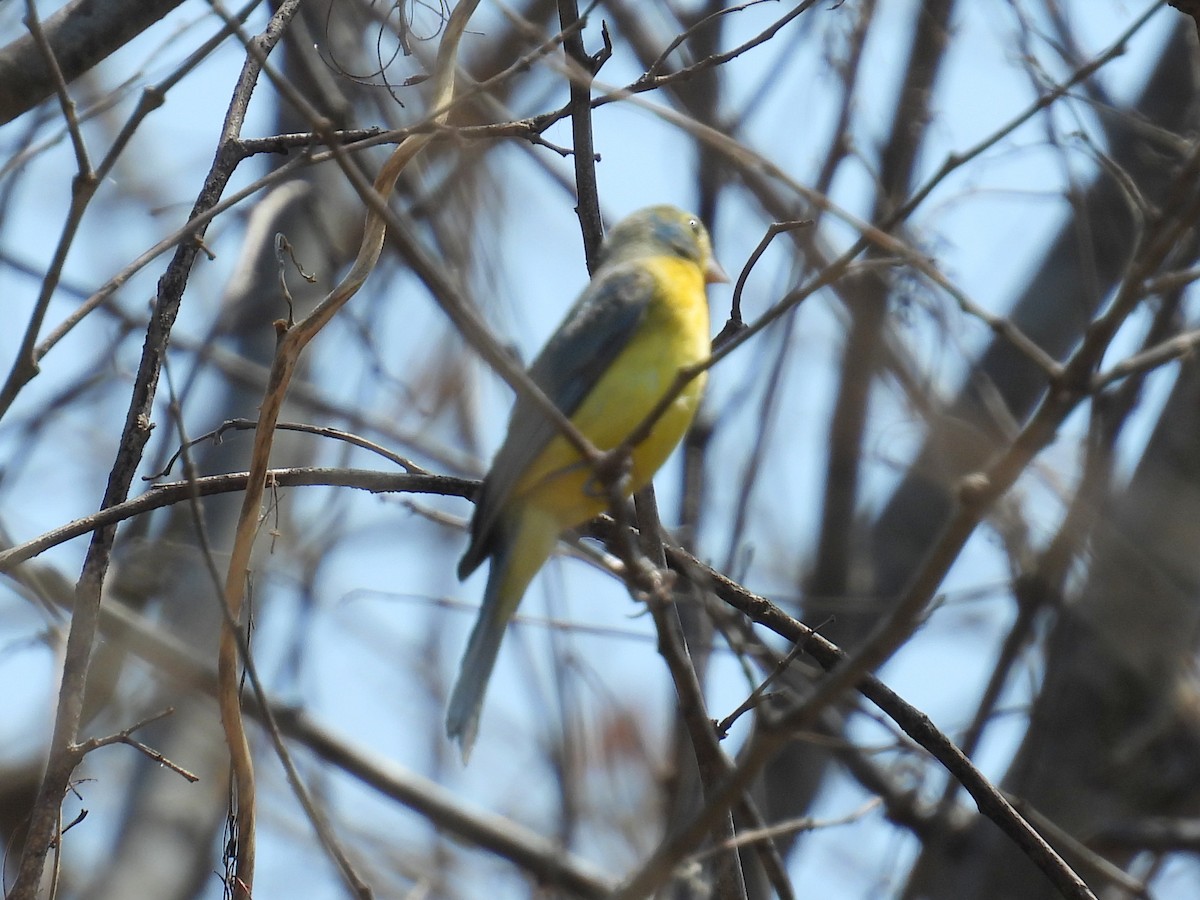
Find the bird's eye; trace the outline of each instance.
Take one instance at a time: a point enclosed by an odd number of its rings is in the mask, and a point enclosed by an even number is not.
[[[691,218],[688,223],[693,233],[698,235],[700,232],[700,223],[696,218]]]

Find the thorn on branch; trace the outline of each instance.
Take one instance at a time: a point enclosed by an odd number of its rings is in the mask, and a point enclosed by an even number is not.
[[[613,53],[613,42],[606,21],[602,20],[601,27],[601,31],[603,43],[603,48],[589,57],[590,63],[589,69],[591,75],[595,76],[603,66],[611,57]]]
[[[88,815],[90,811],[86,808],[82,808],[76,816],[60,830],[58,837],[51,845],[52,848],[57,847],[59,839],[74,827],[82,822]]]

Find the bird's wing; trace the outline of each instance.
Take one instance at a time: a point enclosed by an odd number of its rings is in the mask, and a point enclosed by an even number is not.
[[[602,274],[590,283],[530,368],[529,375],[551,401],[569,418],[634,335],[657,286],[649,270],[639,265],[622,265]],[[471,543],[458,567],[459,578],[464,578],[492,553],[497,525],[516,484],[557,433],[557,427],[545,417],[535,402],[523,395],[518,395],[505,440],[497,455],[481,489],[471,527]]]

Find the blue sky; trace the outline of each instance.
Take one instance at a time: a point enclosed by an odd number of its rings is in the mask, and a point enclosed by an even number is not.
[[[482,591],[482,572],[459,586],[452,573],[464,539],[391,501],[312,488],[288,497],[306,540],[319,540],[322,518],[335,513],[352,533],[321,568],[299,676],[285,676],[293,633],[283,625],[303,608],[285,569],[265,578],[273,600],[259,631],[260,664],[284,696],[293,695],[328,725],[418,771],[430,771],[434,736],[413,733],[413,722],[440,722],[423,685],[410,679],[411,663],[438,629],[448,678],[473,619],[470,609],[443,615],[437,598],[475,602]],[[527,595],[522,613],[611,630],[607,635],[560,634],[539,624],[518,625],[505,643],[471,767],[436,773],[464,797],[538,826],[552,813],[553,793],[531,786],[527,773],[541,769],[539,738],[557,726],[556,716],[532,713],[555,700],[556,652],[577,661],[582,675],[570,682],[592,713],[606,708],[606,697],[643,697],[645,721],[658,738],[669,714],[670,689],[650,629],[621,585],[573,559],[551,562]],[[977,302],[999,313],[1026,279],[1063,212],[1064,177],[1090,178],[1096,165],[1075,131],[1095,131],[1086,103],[1074,102],[1053,118],[1066,152],[1049,146],[1044,119],[1024,126],[939,187],[911,220],[909,237],[936,257],[939,268]],[[102,190],[68,262],[63,282],[90,290],[184,220],[207,166],[242,51],[227,43],[143,125],[109,192]],[[754,591],[792,597],[818,522],[826,422],[832,401],[844,317],[834,302],[819,295],[802,306],[787,338],[794,346],[781,401],[788,425],[775,429],[763,465],[773,474],[751,502],[747,543],[756,551],[740,576]],[[509,144],[495,150],[492,165],[504,173],[503,232],[489,263],[486,312],[503,337],[530,359],[587,278],[571,202],[543,167],[570,174],[569,162]],[[951,601],[918,638],[925,651],[902,654],[885,670],[888,683],[949,730],[965,724],[1010,615],[1003,550],[981,529],[943,587]],[[1032,101],[1033,88],[1021,70],[1011,3],[961,4],[920,170],[923,176],[1002,125]],[[117,391],[50,425],[40,451],[0,484],[4,526],[20,541],[95,509],[128,398]],[[693,203],[694,159],[676,128],[633,104],[610,104],[595,114],[600,196],[609,222],[649,202]],[[812,180],[826,145],[838,90],[818,41],[796,42],[803,51],[780,67],[761,107],[746,123],[745,141],[801,182]],[[885,4],[868,50],[853,139],[861,158],[845,165],[831,195],[859,216],[870,211],[877,146],[886,135],[902,60],[896,56],[914,1]],[[874,813],[854,824],[813,834],[792,868],[795,876],[847,898],[879,896],[881,870],[901,876],[915,847]],[[0,655],[0,680],[31,687],[6,699],[2,718],[22,725],[6,736],[5,755],[25,754],[47,737],[57,663],[32,639],[41,620],[13,595],[0,594],[0,618],[10,651]],[[388,264],[355,307],[391,351],[383,363],[395,377],[445,346],[447,323],[411,279]],[[62,139],[31,162],[0,234],[5,255],[45,268],[67,207],[71,149]],[[988,333],[925,285],[915,293],[902,333],[934,389],[948,395]],[[776,332],[770,330],[715,369],[707,403],[721,423],[713,456],[727,473],[740,474]],[[204,3],[189,3],[109,60],[99,71],[105,85],[154,82],[215,26]],[[114,326],[99,313],[55,348],[0,430],[0,459],[12,458],[23,435],[11,427],[97,361]],[[371,364],[350,351],[348,324],[337,323],[311,347],[314,377],[327,395],[405,419],[407,398],[384,395]],[[874,400],[870,445],[876,455],[860,502],[868,510],[881,501],[920,439],[913,413],[886,384]],[[239,211],[214,227],[209,242],[218,258],[197,264],[178,325],[179,335],[204,336],[237,255],[244,219]],[[268,897],[296,890],[289,846],[311,838],[294,810],[265,816],[261,878]],[[718,259],[735,275],[768,224],[743,196],[731,189],[713,226]],[[1050,528],[1057,521],[1056,478],[1072,472],[1078,425],[1071,424],[1020,486],[1036,521]],[[425,835],[420,821],[346,778],[334,777],[331,794],[344,817],[379,823],[378,833]],[[1163,9],[1100,78],[1118,102],[1132,97],[1174,17]],[[1088,57],[1108,45],[1144,4],[1075,1],[1063,5],[1075,18]],[[748,318],[756,317],[791,285],[792,252],[782,239],[761,261],[744,299]],[[790,35],[730,63],[729,113],[765,79]],[[701,555],[723,561],[738,478],[715,478]],[[477,406],[484,457],[500,442],[510,393],[479,367]],[[715,716],[736,707],[748,689],[731,657],[718,653],[708,697]],[[1020,731],[1016,717],[993,730],[981,760],[989,774],[1000,775]],[[780,14],[779,4],[761,4],[730,18],[726,45],[737,44]],[[117,295],[122,309],[140,315],[166,260],[150,264]],[[19,320],[36,296],[38,282],[0,266],[0,287]],[[866,797],[843,779],[824,795],[815,814],[834,818],[860,807]],[[244,134],[257,137],[270,129],[272,92],[259,89]],[[620,44],[600,80],[626,84],[641,71]],[[75,540],[44,557],[74,579],[86,544]],[[673,517],[679,477],[676,459],[657,478],[660,506]],[[804,24],[837,41],[836,4],[814,6]],[[620,869],[637,857],[609,835],[594,840]],[[128,376],[142,344],[135,333],[110,362]],[[283,811],[292,801],[269,759],[260,767]],[[331,871],[326,888],[305,871],[306,897],[341,896]],[[417,498],[418,503],[465,519],[466,502]],[[46,320],[51,328],[79,302],[63,291]],[[0,36],[21,28],[16,4],[0,10]],[[710,291],[717,328],[728,310],[729,288]],[[128,190],[153,198],[154,215],[119,201]],[[1068,74],[1042,44],[1037,49],[1052,79]],[[829,222],[826,236],[837,247],[853,239],[848,228]],[[186,409],[198,430],[206,414],[202,390]],[[20,335],[0,332],[0,359],[11,359]],[[262,173],[255,162],[239,172],[231,191]],[[638,790],[630,775],[595,790]],[[104,782],[89,791],[89,803],[103,812]],[[1135,458],[1144,427],[1131,429],[1127,455]],[[499,13],[485,3],[479,41]],[[562,123],[545,136],[565,145],[570,132]],[[1169,371],[1152,382],[1152,396],[1170,387]],[[90,125],[86,134],[102,149],[106,133]],[[1139,323],[1133,322],[1118,346],[1131,347]],[[951,343],[936,320],[954,317]],[[897,860],[891,867],[859,864],[870,858]],[[599,43],[595,22],[586,33],[589,47]],[[354,453],[356,466],[380,463]],[[451,439],[444,422],[433,438]],[[3,134],[28,127],[29,115]],[[864,726],[863,741],[882,738]]]

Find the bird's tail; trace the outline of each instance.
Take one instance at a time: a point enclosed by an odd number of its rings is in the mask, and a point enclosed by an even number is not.
[[[464,763],[468,760],[476,737],[485,694],[507,624],[514,614],[530,581],[554,548],[559,531],[556,523],[537,511],[527,510],[517,517],[516,528],[506,529],[500,536],[493,554],[482,606],[462,660],[459,674],[451,694],[446,715],[446,733],[449,738],[458,742]]]

